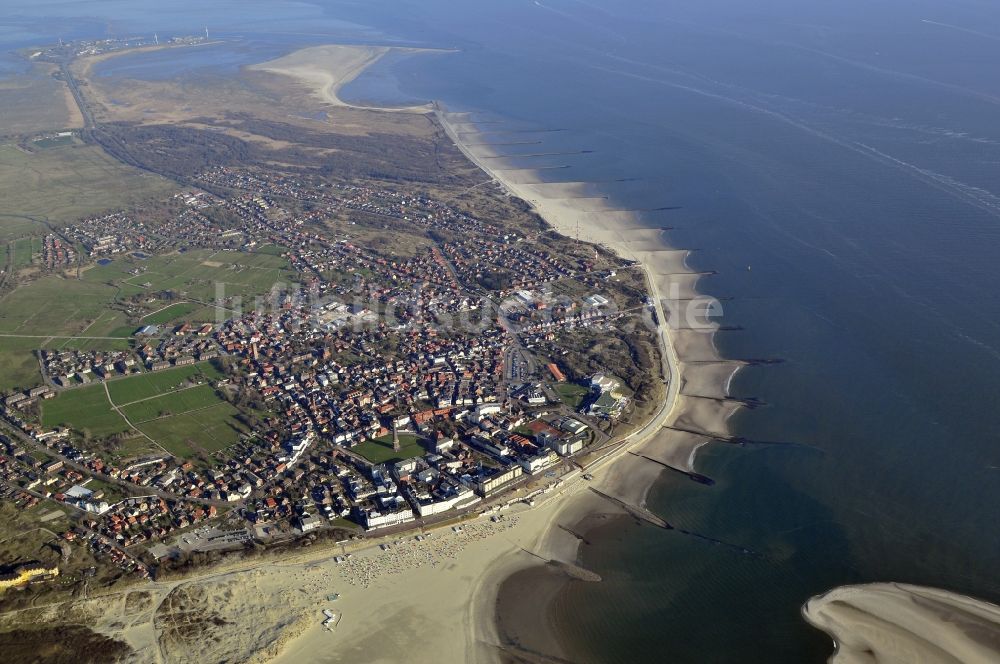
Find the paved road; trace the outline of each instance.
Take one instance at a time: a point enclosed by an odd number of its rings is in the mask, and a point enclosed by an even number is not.
[[[625,437],[618,443],[609,446],[607,453],[586,467],[589,472],[604,466],[609,462],[652,438],[674,417],[674,411],[678,400],[680,385],[679,359],[670,337],[670,333],[659,292],[652,274],[646,264],[641,265],[646,276],[653,307],[658,321],[657,338],[660,346],[663,369],[663,376],[667,386],[666,397],[653,417],[641,428]]]
[[[60,71],[80,111],[84,121],[84,130],[91,129],[95,126],[94,118],[84,99],[76,81],[69,69],[68,63],[60,63]]]

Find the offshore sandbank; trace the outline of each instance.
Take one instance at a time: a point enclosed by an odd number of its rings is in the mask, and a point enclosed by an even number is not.
[[[858,586],[843,586],[811,599],[803,608],[803,615],[810,623],[833,637],[837,651],[829,661],[833,664],[908,664],[917,662],[967,664],[985,664],[1000,661],[1000,607],[962,595],[938,589],[902,584],[878,583]]]

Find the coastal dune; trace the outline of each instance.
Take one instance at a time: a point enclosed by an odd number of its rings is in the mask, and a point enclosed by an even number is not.
[[[803,607],[803,615],[811,624],[833,636],[837,649],[830,664],[911,664],[917,662],[948,664],[986,664],[1000,661],[1000,607],[965,596],[938,589],[903,584],[881,583],[858,586],[844,586],[813,598]]]

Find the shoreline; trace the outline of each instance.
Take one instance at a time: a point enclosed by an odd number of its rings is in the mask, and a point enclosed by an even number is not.
[[[859,661],[959,661],[978,664],[995,661],[1000,649],[1000,606],[947,590],[895,583],[874,583],[862,586],[840,586],[804,602],[801,613],[806,623],[832,637],[834,648],[830,664],[849,664]],[[581,218],[590,221],[584,239],[601,243],[619,255],[640,261],[663,322],[661,304],[673,314],[682,300],[700,296],[696,289],[698,277],[685,263],[688,252],[670,247],[658,229],[645,228],[615,212],[602,213],[599,209],[574,210],[563,198],[545,198],[544,187],[563,188],[563,193],[581,193],[582,185],[540,183],[544,174],[537,170],[498,171],[462,141],[446,111],[439,108],[437,114],[448,134],[465,155],[514,196],[524,199],[554,230],[572,237]],[[671,429],[629,445],[675,469],[694,472],[698,450],[718,438],[729,436],[729,420],[743,404],[717,401],[729,395],[734,376],[745,363],[722,359],[715,345],[715,332],[693,331],[662,324],[661,328],[673,366],[675,401],[665,422],[690,431],[706,432],[706,437]],[[493,619],[480,628],[499,644],[515,642],[528,661],[576,661],[560,640],[559,628],[552,621],[552,607],[571,578],[557,579],[536,561],[526,560],[519,565],[494,566],[490,592],[479,599],[479,620]],[[603,527],[613,527],[608,503],[588,492],[574,491],[559,500],[546,531],[539,533],[540,551],[554,559],[578,564],[583,543]],[[595,476],[594,484],[628,504],[645,507],[646,498],[664,469],[630,455],[613,454],[601,461],[607,473]],[[612,221],[612,227],[594,228],[594,216]],[[511,616],[531,626],[526,631]],[[531,183],[517,182],[527,174]],[[480,142],[475,149],[489,149]],[[663,291],[670,296],[660,302]],[[473,137],[478,132],[462,130]]]
[[[732,379],[742,364],[725,362],[715,349],[714,334],[676,327],[668,316],[679,312],[682,301],[700,296],[694,288],[699,276],[686,265],[687,251],[672,248],[662,238],[663,230],[641,226],[634,216],[612,211],[605,201],[582,195],[577,199],[590,205],[575,208],[567,197],[545,197],[545,188],[556,188],[563,194],[581,193],[584,185],[543,182],[539,170],[498,171],[493,165],[493,154],[482,141],[471,147],[462,135],[476,136],[478,131],[458,131],[454,117],[462,117],[438,106],[435,114],[448,135],[464,154],[510,194],[521,198],[556,231],[571,238],[578,229],[587,241],[599,243],[624,258],[637,260],[644,272],[657,315],[664,375],[669,379],[664,402],[647,424],[621,441],[619,449],[586,468],[588,472],[608,471],[592,480],[601,490],[641,508],[664,468],[623,452],[637,449],[666,465],[685,472],[693,472],[698,450],[711,442],[712,436],[699,436],[663,428],[676,423],[686,423],[688,428],[727,436],[729,419],[740,407],[731,403],[722,405],[689,395],[727,396]],[[533,651],[561,658],[566,655],[558,646],[558,635],[542,628],[548,621],[540,619],[567,579],[554,590],[551,578],[545,581],[543,567],[530,560],[520,565],[491,570],[491,591],[479,599],[479,619],[493,615],[485,629],[497,644],[517,640]],[[539,533],[542,551],[550,558],[577,563],[588,520],[608,510],[608,503],[589,492],[584,495],[575,492],[561,500],[545,532]],[[535,634],[506,634],[505,616],[534,615]],[[718,362],[711,371],[692,371],[693,365],[684,366],[684,358]],[[510,607],[497,597],[512,594]],[[515,174],[530,176],[524,183]],[[598,226],[596,217],[610,224]],[[566,522],[555,528],[557,519]]]

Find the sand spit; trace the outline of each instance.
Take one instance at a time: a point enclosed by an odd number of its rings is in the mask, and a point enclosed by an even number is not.
[[[293,77],[312,89],[315,96],[332,106],[359,108],[396,112],[427,113],[434,109],[431,104],[400,107],[376,107],[353,105],[341,100],[337,93],[366,69],[391,52],[410,54],[437,52],[431,49],[352,45],[324,45],[301,49],[279,58],[262,63],[251,65],[247,69],[269,72]]]
[[[858,586],[844,586],[813,598],[803,607],[803,615],[811,624],[833,636],[837,649],[830,659],[831,664],[911,664],[916,662],[939,664],[985,664],[1000,661],[1000,606],[942,590],[910,585],[882,583]]]

